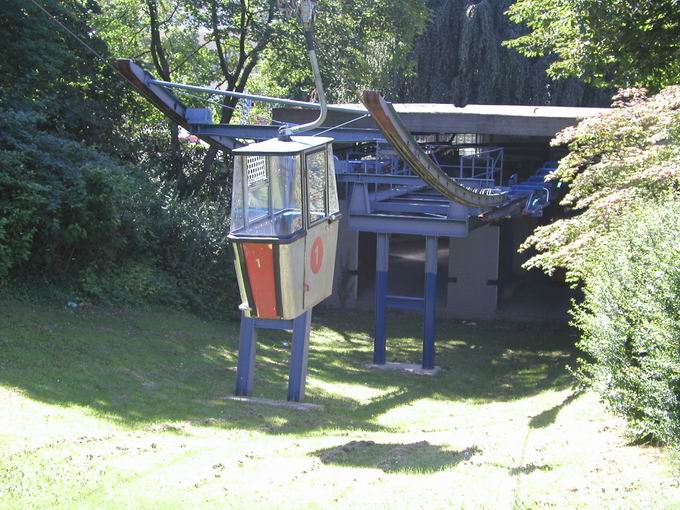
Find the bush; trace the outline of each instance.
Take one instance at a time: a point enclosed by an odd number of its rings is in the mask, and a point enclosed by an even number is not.
[[[568,144],[569,154],[562,159],[553,177],[569,185],[568,193],[561,203],[567,210],[566,216],[539,228],[524,243],[523,248],[535,248],[537,253],[524,265],[528,268],[537,267],[550,274],[563,269],[569,282],[584,285],[585,301],[574,309],[575,321],[582,331],[580,346],[590,358],[581,361],[578,374],[582,382],[592,385],[609,407],[627,419],[632,431],[642,440],[654,440],[680,446],[680,244],[680,85],[668,87],[653,97],[647,97],[646,91],[638,89],[620,90],[610,111],[584,120],[560,133],[552,143],[556,145]]]
[[[160,187],[158,199],[158,206],[153,213],[151,233],[153,240],[153,252],[159,266],[175,278],[186,307],[213,317],[238,316],[238,305],[240,301],[234,268],[232,250],[227,241],[229,222],[229,203],[225,197],[209,200],[193,197],[180,199],[170,186]]]
[[[141,302],[181,306],[213,317],[237,313],[238,295],[231,254],[226,239],[228,228],[228,201],[222,196],[212,200],[195,197],[181,198],[173,187],[82,143],[50,132],[42,117],[33,111],[0,111],[0,285],[11,277],[26,279],[37,277],[59,283],[89,299],[121,305],[137,305]]]
[[[569,212],[568,216],[536,229],[523,245],[525,249],[533,246],[539,253],[526,262],[526,268],[537,267],[551,275],[557,268],[565,269],[569,281],[579,281],[582,263],[607,235],[611,227],[625,211],[652,202],[662,195],[680,191],[680,85],[667,88],[655,96],[647,98],[644,91],[635,89],[623,91],[615,98],[614,108],[606,113],[583,120],[576,126],[565,129],[552,141],[553,145],[568,144],[570,153],[560,161],[558,170],[551,177],[569,185],[568,193],[561,203]]]
[[[575,311],[576,325],[583,331],[579,346],[591,359],[580,360],[579,377],[594,388],[613,411],[626,418],[632,431],[640,440],[657,440],[680,447],[680,199],[676,196],[655,204],[643,206],[625,215],[587,259],[583,271],[585,300]]]
[[[150,261],[126,261],[119,267],[101,269],[95,266],[89,267],[80,273],[79,282],[79,288],[87,297],[94,298],[100,302],[111,303],[118,303],[128,305],[150,303],[182,307],[187,304],[183,297],[176,280],[172,275],[160,269]]]
[[[2,222],[0,229],[0,277],[6,276],[13,269],[23,265],[33,271],[65,273],[74,268],[83,267],[96,262],[101,265],[112,264],[121,257],[144,244],[144,230],[134,223],[145,215],[140,214],[137,197],[144,191],[145,180],[143,176],[113,159],[79,142],[47,132],[42,125],[44,119],[33,111],[0,111],[0,215]]]

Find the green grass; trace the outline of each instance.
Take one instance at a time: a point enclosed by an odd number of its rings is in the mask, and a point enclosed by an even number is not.
[[[566,366],[574,363],[573,332],[561,326],[515,323],[480,323],[476,327],[442,319],[438,324],[437,364],[444,370],[434,378],[366,369],[371,357],[372,315],[328,310],[314,314],[306,401],[323,405],[321,410],[303,411],[224,400],[234,389],[238,324],[206,321],[175,311],[126,311],[85,307],[74,312],[53,306],[12,301],[7,296],[0,298],[0,507],[15,508],[484,508],[588,507],[593,508],[680,508],[677,466],[663,449],[628,444],[621,422],[604,412],[592,394],[576,396]],[[264,331],[259,334],[255,396],[277,399],[286,398],[288,335]],[[407,315],[390,317],[388,353],[390,361],[419,361],[421,320]]]

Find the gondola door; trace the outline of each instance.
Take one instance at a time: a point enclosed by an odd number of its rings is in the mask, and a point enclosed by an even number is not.
[[[305,249],[304,306],[307,308],[315,305],[327,297],[332,291],[338,225],[336,215],[338,211],[335,177],[332,165],[332,159],[326,150],[319,150],[305,154],[305,171],[307,191],[307,214],[308,228]]]

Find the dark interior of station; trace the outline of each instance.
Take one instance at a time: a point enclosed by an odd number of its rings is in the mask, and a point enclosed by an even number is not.
[[[544,209],[542,218],[526,218],[501,220],[497,224],[500,229],[497,312],[494,317],[499,320],[563,320],[568,317],[569,303],[577,291],[571,289],[560,276],[549,277],[537,269],[527,270],[521,266],[529,257],[529,253],[517,253],[521,244],[537,226],[551,222],[554,218],[566,213],[563,208],[556,202]],[[460,148],[491,147],[504,147],[504,182],[514,173],[521,179],[526,178],[547,161],[557,161],[563,154],[565,149],[551,147],[548,138],[481,135],[472,135],[471,143],[451,144],[455,139],[453,135],[419,136],[419,142],[425,142],[438,152],[438,162],[443,166],[455,167]],[[388,294],[408,296],[422,296],[424,291],[425,240],[423,236],[395,235],[391,237],[390,262],[388,284]],[[357,306],[371,308],[374,296],[376,252],[376,234],[361,231],[359,238]],[[449,238],[438,238],[437,300],[439,310],[446,308],[449,265]],[[370,154],[370,144],[362,148],[355,145],[350,150],[364,150]],[[336,152],[342,159],[343,149]]]

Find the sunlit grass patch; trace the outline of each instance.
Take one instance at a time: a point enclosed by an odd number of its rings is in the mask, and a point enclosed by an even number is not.
[[[428,508],[593,507],[655,507],[673,504],[678,492],[677,475],[662,449],[629,445],[621,422],[604,413],[592,395],[575,395],[566,365],[573,361],[571,332],[564,327],[537,324],[481,323],[476,327],[440,320],[438,324],[437,365],[443,369],[434,377],[370,370],[372,315],[327,310],[315,315],[310,345],[307,401],[321,407],[303,411],[227,400],[234,390],[239,323],[206,322],[175,311],[142,312],[92,309],[74,313],[58,307],[4,303],[0,310],[0,508],[278,508],[417,508],[426,500]],[[254,397],[285,400],[291,337],[284,332],[264,332],[259,337]],[[388,339],[388,359],[419,363],[421,325],[409,316],[395,314],[390,324],[399,334]]]

